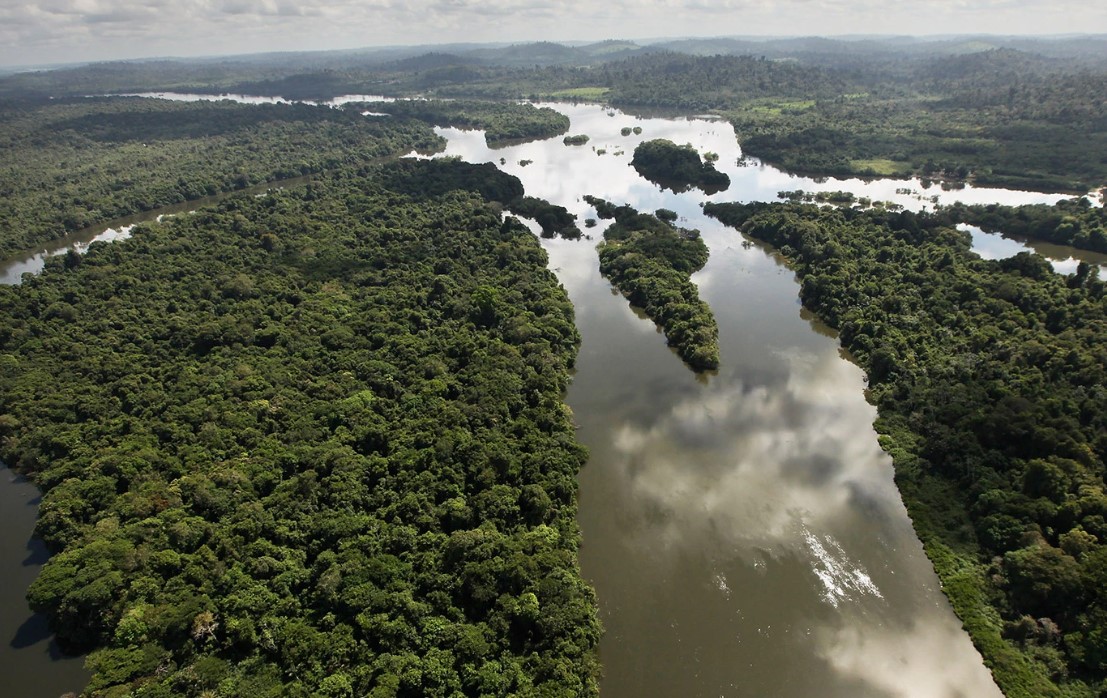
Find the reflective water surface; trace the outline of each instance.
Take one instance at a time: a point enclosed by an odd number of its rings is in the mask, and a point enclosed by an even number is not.
[[[222,94],[213,94],[166,92],[143,92],[117,95],[127,97],[144,97],[186,102],[227,100],[247,104],[290,104],[300,100],[289,100],[282,97],[271,97],[228,93]],[[378,95],[370,95],[359,94],[355,95],[346,95],[312,103],[327,106],[336,107],[353,102],[389,102],[395,99]]]
[[[0,602],[0,677],[4,677],[0,695],[26,697],[56,698],[62,694],[81,690],[90,676],[83,668],[83,658],[63,656],[53,639],[44,616],[31,614],[25,599],[27,589],[48,557],[45,545],[31,536],[37,515],[39,494],[33,485],[0,463]]]
[[[1015,238],[997,233],[989,233],[976,226],[961,224],[958,228],[969,232],[972,236],[973,245],[972,249],[984,259],[1003,259],[1025,252],[1034,252],[1046,258],[1057,273],[1074,274],[1081,261],[1096,265],[1100,268],[1101,276],[1107,273],[1107,254],[1100,253],[1034,240]]]
[[[594,239],[544,241],[551,265],[572,298],[583,340],[575,377],[567,397],[591,456],[581,478],[582,571],[596,587],[606,632],[601,644],[604,697],[703,696],[974,698],[1000,695],[945,599],[893,485],[891,461],[879,448],[872,424],[876,411],[864,401],[865,375],[844,357],[832,332],[799,306],[797,281],[775,254],[701,214],[702,201],[774,200],[780,190],[846,191],[916,209],[957,200],[1014,204],[1056,201],[1060,196],[987,189],[931,192],[918,181],[811,180],[743,159],[730,124],[716,120],[637,118],[594,106],[552,105],[572,118],[571,132],[590,135],[589,145],[569,148],[559,138],[490,150],[479,131],[439,130],[450,142],[444,154],[497,165],[522,179],[528,193],[568,207]],[[711,250],[710,261],[694,279],[719,320],[722,365],[717,373],[696,376],[667,348],[663,335],[599,277],[595,247],[605,222],[589,230],[582,223],[597,214],[581,197],[587,193],[649,211],[663,206],[679,213],[682,226],[699,228]],[[718,168],[731,176],[731,189],[709,197],[696,192],[672,194],[639,177],[629,163],[636,142],[661,137],[720,154]],[[9,677],[22,671],[27,649],[0,651]],[[642,135],[621,136],[624,126],[641,126]],[[5,562],[26,553],[4,551]]]
[[[635,313],[599,274],[595,241],[545,241],[551,264],[573,299],[583,342],[568,400],[592,455],[581,477],[582,568],[597,589],[606,633],[601,643],[604,696],[944,697],[1001,695],[946,601],[893,484],[890,460],[880,449],[871,425],[876,411],[863,399],[864,375],[843,357],[832,333],[801,311],[794,277],[773,254],[701,214],[701,201],[774,199],[780,189],[842,189],[920,209],[924,202],[895,190],[911,186],[901,182],[832,181],[819,183],[758,165],[739,165],[740,152],[729,124],[699,120],[641,120],[591,107],[557,106],[573,118],[571,132],[591,135],[588,147],[566,147],[558,140],[487,150],[480,133],[445,129],[448,155],[498,163],[522,179],[528,193],[564,205],[583,219],[596,214],[580,197],[587,193],[649,211],[662,206],[679,212],[683,225],[700,229],[712,252],[708,264],[694,279],[719,320],[722,363],[717,374],[697,377],[682,364],[650,321]],[[720,154],[719,167],[733,178],[731,189],[708,198],[697,192],[675,195],[639,178],[629,163],[635,142],[659,136]],[[947,193],[1015,203],[1051,200],[1049,195],[971,189]],[[620,128],[641,125],[642,136],[621,137]]]

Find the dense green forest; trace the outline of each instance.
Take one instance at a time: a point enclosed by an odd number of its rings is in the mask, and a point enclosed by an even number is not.
[[[801,279],[801,301],[839,331],[842,343],[866,371],[882,446],[893,456],[897,482],[915,526],[955,608],[1008,697],[1099,696],[1107,686],[1107,496],[1104,485],[1107,450],[1107,295],[1094,267],[1085,264],[1070,278],[1053,272],[1045,260],[1028,252],[1000,261],[985,261],[970,252],[970,236],[955,229],[950,215],[832,209],[800,204],[706,204],[706,213],[780,249]]]
[[[919,175],[993,186],[1086,192],[1107,182],[1107,121],[1103,107],[1107,94],[1107,64],[1046,57],[1018,49],[1002,48],[953,55],[911,55],[890,51],[870,53],[846,46],[838,53],[800,53],[788,61],[725,55],[695,57],[673,54],[642,56],[597,67],[587,79],[606,88],[603,99],[621,108],[656,107],[699,113],[710,110],[727,117],[734,125],[744,152],[791,171],[815,175]]]
[[[44,489],[37,532],[55,552],[28,593],[33,608],[47,613],[64,646],[90,651],[91,693],[100,696],[321,696],[596,695],[598,626],[594,596],[577,570],[576,475],[585,458],[562,400],[578,343],[571,306],[535,237],[491,198],[514,195],[519,181],[491,169],[447,160],[339,167],[305,185],[260,196],[235,196],[195,214],[137,227],[131,239],[51,259],[44,273],[0,292],[0,456]]]
[[[565,207],[553,204],[542,199],[524,196],[515,199],[508,203],[509,209],[517,215],[535,220],[541,228],[543,237],[552,237],[557,236],[567,239],[579,239],[582,235],[576,223],[576,217],[569,212]]]
[[[756,41],[731,39],[671,41],[647,46],[617,41],[574,47],[548,43],[502,47],[410,47],[361,51],[230,58],[221,60],[120,62],[0,77],[0,93],[16,100],[31,96],[60,96],[159,89],[277,95],[299,99],[327,99],[344,93],[509,99],[538,98],[602,100],[625,108],[658,107],[695,113],[712,110],[731,118],[748,153],[789,169],[816,174],[923,174],[1009,186],[1084,191],[1107,181],[1103,102],[1107,85],[1107,61],[1102,36],[1047,39],[983,37],[943,40],[832,40],[815,38]]]
[[[625,109],[660,108],[688,113],[716,112],[732,121],[745,152],[788,170],[814,175],[916,175],[997,186],[1083,193],[1107,183],[1107,61],[1101,36],[1050,40],[992,37],[969,40],[830,40],[817,38],[761,41],[717,39],[666,42],[649,46],[614,41],[575,48],[547,42],[520,46],[419,48],[196,61],[159,61],[114,63],[0,77],[0,93],[16,101],[32,97],[160,89],[211,92],[231,91],[317,100],[344,94],[497,99],[557,99],[602,101]]]
[[[551,137],[567,130],[569,119],[551,109],[519,104],[420,101],[372,104],[373,110],[394,114],[388,117],[363,117],[357,104],[341,110],[306,104],[246,105],[226,101],[185,103],[141,98],[100,98],[11,104],[0,108],[0,140],[10,157],[0,171],[0,260],[82,228],[127,215],[280,179],[295,177],[373,158],[439,148],[443,142],[427,126],[442,125],[485,129],[490,144],[518,138]]]
[[[642,142],[635,148],[631,164],[641,176],[677,193],[696,187],[709,194],[720,192],[728,188],[731,180],[725,173],[718,172],[710,161],[702,161],[698,152],[690,145],[678,145],[666,139],[654,139]]]
[[[618,206],[599,198],[586,195],[585,200],[595,207],[600,218],[614,220],[604,232],[604,241],[599,244],[600,272],[634,304],[642,308],[663,330],[669,343],[687,364],[697,371],[716,369],[719,364],[718,327],[710,307],[699,298],[698,290],[689,277],[706,264],[709,252],[698,231],[674,227],[664,219],[675,219],[673,212],[662,209],[655,215],[640,213],[628,205]]]
[[[536,108],[532,105],[503,102],[414,100],[404,100],[391,102],[373,102],[368,105],[373,111],[387,113],[394,116],[414,118],[439,126],[447,126],[468,129],[476,128],[485,130],[486,142],[493,147],[513,141],[549,138],[566,132],[570,126],[568,117],[548,107]]]
[[[1097,252],[1107,253],[1107,211],[1102,207],[1093,207],[1086,196],[1078,199],[1062,201],[1053,206],[1039,204],[1014,207],[994,204],[986,205],[966,205],[958,203],[945,209],[950,216],[959,221],[976,225],[989,232],[998,232],[1035,239]]]
[[[475,191],[488,201],[497,203],[518,216],[535,220],[541,228],[543,237],[559,236],[568,239],[579,239],[581,235],[574,216],[565,208],[542,199],[526,196],[521,182],[515,177],[504,174],[492,162],[478,165],[465,164],[459,158],[438,158],[438,167],[429,168],[414,160],[401,160],[392,163],[381,176],[389,189],[415,196],[441,195],[455,190]]]
[[[595,695],[598,686],[596,601],[577,571],[576,474],[585,459],[562,399],[578,341],[570,307],[534,238],[503,210],[538,221],[545,235],[581,236],[569,210],[532,197],[492,165],[381,159],[442,144],[429,125],[484,129],[491,144],[566,133],[569,120],[547,108],[482,99],[550,98],[725,115],[746,154],[811,175],[920,175],[934,180],[1083,193],[1107,183],[1107,63],[1095,42],[1010,42],[978,50],[953,43],[711,40],[644,48],[625,41],[573,48],[555,44],[272,58],[106,64],[0,78],[0,258],[119,216],[306,173],[321,173],[312,184],[259,197],[239,196],[185,218],[137,227],[133,240],[52,259],[45,274],[0,295],[0,456],[45,489],[38,532],[55,552],[29,597],[71,649],[91,649],[92,691],[100,695]],[[781,249],[801,278],[803,302],[830,323],[867,373],[882,443],[895,460],[897,483],[950,599],[1007,695],[1081,697],[1107,694],[1107,389],[1107,300],[1094,265],[1062,277],[1033,254],[989,262],[974,256],[955,222],[1107,252],[1104,211],[1079,198],[1056,206],[952,206],[931,214],[782,204],[706,205],[709,214]],[[718,366],[718,327],[689,276],[707,262],[707,246],[664,208],[653,215],[588,197],[608,226],[599,250],[602,274],[664,329],[670,345],[697,371]],[[157,88],[216,93],[225,89],[314,100],[352,93],[449,98],[331,108],[76,96]],[[693,149],[651,140],[634,164],[653,180],[691,182]],[[853,204],[847,193],[825,193],[827,203]]]
[[[376,157],[438,147],[442,142],[420,121],[363,118],[359,113],[304,105],[243,105],[224,101],[185,103],[138,98],[80,99],[0,106],[0,143],[6,155],[0,171],[0,259],[83,228],[115,218],[268,181],[294,177]]]

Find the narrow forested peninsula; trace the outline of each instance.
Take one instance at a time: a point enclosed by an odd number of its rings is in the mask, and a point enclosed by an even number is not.
[[[1026,252],[1002,261],[984,261],[971,252],[969,235],[955,229],[947,213],[925,214],[829,209],[797,204],[707,204],[706,213],[780,249],[802,280],[801,300],[840,332],[840,340],[868,373],[870,399],[877,407],[881,443],[894,459],[897,482],[915,526],[955,608],[1007,697],[1096,696],[1107,686],[1107,500],[1104,483],[1107,448],[1107,295],[1093,268],[1069,277],[1054,273],[1044,259]]]
[[[394,116],[417,119],[439,126],[484,129],[487,144],[493,147],[514,141],[550,138],[566,132],[570,124],[568,117],[550,108],[511,102],[495,102],[468,100],[445,101],[437,100],[401,100],[389,102],[375,102],[365,105],[376,112],[386,113]]]
[[[640,143],[635,149],[631,163],[640,175],[675,192],[687,191],[693,187],[697,187],[708,193],[723,191],[729,187],[731,179],[724,173],[718,172],[710,161],[702,161],[698,152],[690,145],[681,146],[665,139],[655,139]]]
[[[418,192],[413,182],[473,181],[510,192],[513,178],[459,162],[426,161],[334,170],[307,185],[258,197],[233,197],[194,214],[138,227],[129,241],[92,245],[87,254],[53,258],[42,275],[0,290],[0,456],[44,490],[37,531],[54,553],[28,594],[68,648],[90,650],[91,692],[103,695],[358,696],[596,695],[599,632],[594,595],[577,570],[576,475],[585,458],[562,398],[579,341],[570,304],[534,235],[471,187]]]
[[[456,158],[440,159],[437,167],[429,168],[414,160],[400,160],[393,163],[380,174],[385,185],[391,190],[419,197],[444,194],[456,190],[474,191],[489,201],[498,203],[518,216],[535,220],[539,224],[543,237],[559,236],[568,239],[576,239],[582,237],[575,218],[566,208],[535,197],[526,196],[522,183],[516,177],[504,174],[495,165],[488,163],[478,165],[466,164]]]
[[[657,215],[640,213],[628,205],[618,206],[599,198],[586,195],[585,200],[595,207],[600,218],[615,220],[604,232],[604,241],[599,244],[600,270],[632,303],[641,307],[663,329],[669,343],[689,366],[697,371],[716,369],[719,364],[718,327],[710,307],[699,298],[698,291],[690,276],[706,264],[709,252],[698,231],[674,227]],[[671,212],[661,209],[658,213],[668,219]]]
[[[567,239],[579,239],[582,234],[576,223],[576,218],[566,208],[535,197],[522,196],[514,199],[507,203],[509,210],[517,215],[535,220],[541,228],[543,237],[553,237],[557,236]]]

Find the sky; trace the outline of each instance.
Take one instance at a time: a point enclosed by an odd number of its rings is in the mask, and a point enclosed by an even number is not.
[[[695,36],[758,35],[790,36],[860,34],[1032,34],[1107,33],[1107,4],[1091,0],[917,0],[908,3],[877,0],[524,0],[0,0],[0,67],[147,57],[221,55],[288,50],[313,50],[459,42],[505,42],[622,39]]]

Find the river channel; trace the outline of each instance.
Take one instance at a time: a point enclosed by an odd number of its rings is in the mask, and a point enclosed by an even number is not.
[[[864,400],[865,375],[844,356],[833,333],[800,307],[796,280],[777,255],[701,214],[703,201],[776,200],[779,190],[844,191],[917,210],[940,203],[1050,203],[1056,195],[970,188],[949,192],[911,180],[810,180],[743,158],[729,123],[704,119],[639,118],[593,105],[550,105],[571,116],[571,133],[591,136],[586,146],[565,146],[559,138],[489,150],[481,132],[439,129],[449,142],[443,155],[496,164],[523,180],[527,193],[565,206],[582,221],[598,217],[581,196],[591,194],[649,212],[663,206],[680,214],[682,226],[700,229],[712,256],[694,280],[718,319],[722,362],[718,372],[697,376],[667,347],[663,335],[599,275],[596,248],[604,221],[581,241],[543,240],[552,267],[574,303],[582,344],[568,400],[591,456],[580,477],[581,564],[586,578],[596,587],[605,634],[600,647],[604,698],[656,696],[947,698],[1001,695],[952,611],[914,533],[893,480],[891,460],[879,447],[872,425],[876,411]],[[0,485],[6,530],[4,565],[18,558],[21,576],[4,576],[0,666],[20,696],[54,698],[60,690],[80,690],[81,669],[50,662],[48,636],[38,632],[21,596],[44,556],[29,538],[35,512],[28,484],[15,482],[6,469]],[[639,177],[628,163],[637,142],[661,137],[719,154],[718,168],[732,177],[731,189],[711,196],[667,191]],[[621,128],[636,126],[642,134],[621,136]],[[37,681],[52,672],[58,682]]]

